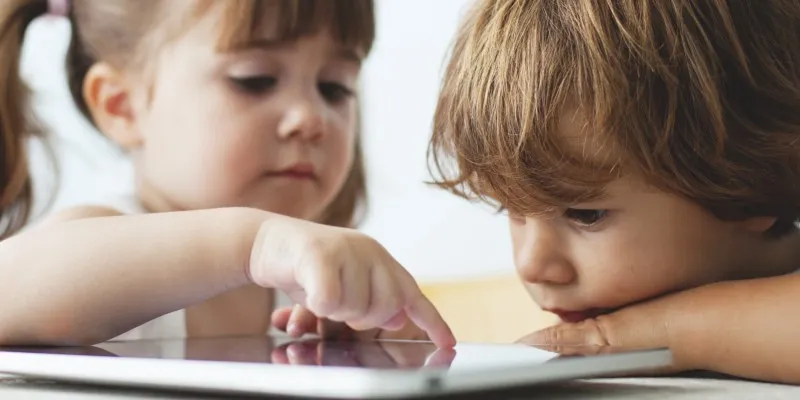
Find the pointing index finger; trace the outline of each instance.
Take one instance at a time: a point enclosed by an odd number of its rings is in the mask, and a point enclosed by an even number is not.
[[[410,320],[427,333],[429,337],[438,347],[447,349],[452,348],[456,345],[456,340],[452,331],[433,304],[422,293],[415,284],[412,289],[408,290],[405,311]]]

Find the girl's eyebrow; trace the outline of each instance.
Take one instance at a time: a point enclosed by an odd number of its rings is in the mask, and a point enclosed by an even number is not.
[[[363,60],[363,55],[359,54],[360,53],[353,49],[343,48],[339,48],[334,54],[335,57],[340,59],[354,63],[360,65]]]
[[[235,47],[233,51],[260,50],[266,50],[270,51],[282,50],[290,48],[295,44],[291,41],[270,39],[271,38],[257,38],[249,41],[240,46]],[[361,65],[364,57],[354,49],[340,47],[331,53],[335,58]]]
[[[284,41],[266,38],[256,38],[234,47],[234,51],[240,51],[256,49],[267,50],[279,50],[291,47],[291,43],[287,41]]]

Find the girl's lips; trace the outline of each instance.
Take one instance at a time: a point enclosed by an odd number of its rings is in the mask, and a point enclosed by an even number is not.
[[[309,163],[298,163],[285,168],[267,173],[267,176],[306,180],[312,180],[316,179],[315,169],[313,165]]]
[[[269,176],[303,180],[313,180],[315,177],[313,173],[309,173],[305,172],[288,170],[286,171],[282,171],[269,174]]]

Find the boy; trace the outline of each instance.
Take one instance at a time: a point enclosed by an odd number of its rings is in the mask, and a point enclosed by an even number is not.
[[[677,369],[708,369],[749,378],[800,384],[800,323],[796,322],[800,290],[800,239],[795,223],[800,213],[800,2],[792,0],[742,1],[711,0],[527,1],[485,0],[476,5],[457,37],[436,111],[431,148],[438,185],[466,198],[488,201],[508,212],[517,269],[532,298],[544,309],[557,314],[564,323],[526,337],[527,342],[566,351],[565,345],[618,346],[640,348],[671,346]]]

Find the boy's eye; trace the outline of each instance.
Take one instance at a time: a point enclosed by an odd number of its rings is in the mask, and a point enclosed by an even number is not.
[[[593,226],[607,216],[608,212],[607,210],[591,209],[580,209],[570,208],[565,210],[564,217],[577,223],[584,226]]]
[[[319,90],[322,95],[328,102],[333,103],[338,103],[352,96],[353,96],[354,92],[350,89],[340,84],[333,82],[321,82],[318,86]]]
[[[277,79],[271,76],[251,76],[249,77],[230,77],[230,80],[240,89],[248,93],[255,94],[261,94],[273,88],[277,84]]]

